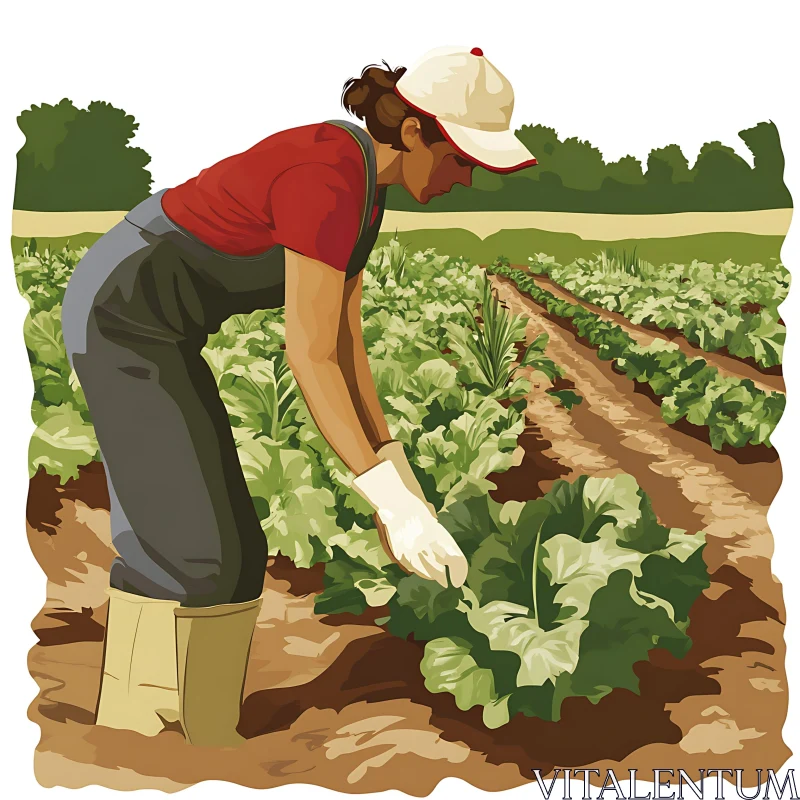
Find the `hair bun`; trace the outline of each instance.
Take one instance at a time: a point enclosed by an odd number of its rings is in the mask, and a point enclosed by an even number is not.
[[[366,81],[360,79],[354,81],[347,91],[345,100],[348,105],[357,106],[361,106],[365,105],[370,93],[370,87]]]
[[[365,121],[368,131],[377,141],[391,144],[394,149],[407,150],[400,139],[400,126],[405,118],[412,114],[420,120],[423,139],[429,143],[444,140],[435,120],[429,116],[413,110],[393,91],[397,82],[407,71],[406,67],[391,68],[384,60],[383,65],[367,65],[358,78],[351,78],[344,84],[341,100],[343,107],[359,119]]]

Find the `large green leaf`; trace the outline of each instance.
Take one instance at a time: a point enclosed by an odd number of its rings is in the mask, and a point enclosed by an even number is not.
[[[665,608],[638,593],[632,574],[627,571],[620,571],[611,575],[607,585],[595,593],[587,619],[587,629],[582,636],[577,667],[566,681],[569,687],[558,687],[562,698],[571,694],[582,695],[596,702],[615,688],[625,688],[638,693],[639,682],[634,667],[636,663],[647,659],[649,651],[655,646],[666,647],[677,655],[684,655],[689,643],[688,637],[677,625]]]
[[[635,575],[641,574],[641,565],[644,559],[643,553],[621,548],[612,539],[603,538],[590,542],[584,542],[565,534],[557,534],[542,545],[545,555],[541,561],[551,583],[560,585],[554,599],[562,606],[561,613],[563,618],[585,618],[595,593],[606,584],[612,573],[624,569]]]
[[[443,637],[431,641],[426,644],[424,656],[420,668],[425,680],[425,687],[433,693],[448,692],[455,697],[457,707],[462,710],[467,710],[476,705],[485,706],[497,700],[492,672],[488,669],[480,668],[471,656],[469,643],[463,640]],[[495,709],[492,713],[492,719],[495,723],[502,724],[497,718],[498,714]]]
[[[61,371],[69,371],[64,345],[61,323],[61,308],[58,304],[50,310],[29,314],[23,324],[23,332],[27,348],[31,351],[35,363],[51,366]]]
[[[348,552],[341,547],[342,537],[330,539],[332,559],[325,564],[324,591],[315,598],[315,609],[317,613],[332,614],[346,613],[359,614],[364,612],[368,606],[379,607],[387,604],[396,593],[396,587],[388,579],[381,567],[371,563]],[[365,553],[367,559],[372,557]]]
[[[92,426],[84,421],[79,412],[74,409],[70,402],[59,406],[40,407],[40,411],[34,415],[37,425],[29,445],[29,473],[31,478],[42,465],[48,473],[58,476],[63,485],[69,478],[78,479],[78,468],[94,460],[98,453],[98,447]]]
[[[633,524],[639,516],[640,498],[635,478],[628,475],[618,475],[611,478],[590,478],[582,475],[572,483],[562,480],[555,482],[547,497],[555,512],[545,524],[545,534],[547,538],[558,533],[567,533],[584,541],[593,541],[604,526],[611,525],[620,528]]]
[[[480,542],[470,560],[468,583],[480,602],[485,604],[493,600],[504,600],[533,607],[532,589],[533,585],[534,553],[543,523],[552,512],[552,507],[543,499],[521,503],[507,502],[501,506],[484,495],[485,501],[492,503],[486,507],[495,529]]]
[[[574,671],[578,660],[578,651],[581,635],[589,623],[581,619],[571,619],[549,630],[543,630],[535,620],[529,616],[530,610],[526,606],[500,601],[495,601],[479,607],[476,596],[467,589],[464,593],[467,607],[466,613],[472,627],[487,637],[491,649],[516,653],[521,663],[517,676],[517,686],[540,686],[547,681],[554,682],[560,673]]]
[[[301,567],[308,567],[316,561],[331,558],[330,541],[341,531],[336,523],[334,494],[329,487],[315,485],[312,464],[306,451],[283,448],[277,443],[265,438],[243,440],[238,447],[239,458],[250,492],[254,499],[266,535],[270,554],[282,553]]]

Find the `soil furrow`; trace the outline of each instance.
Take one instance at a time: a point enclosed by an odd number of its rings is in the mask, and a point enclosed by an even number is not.
[[[549,334],[548,355],[566,371],[566,377],[585,400],[571,411],[549,410],[541,417],[538,413],[553,402],[544,391],[550,384],[534,389],[527,413],[540,428],[542,437],[559,444],[544,452],[575,473],[613,474],[617,470],[636,475],[641,486],[650,496],[657,514],[665,523],[692,531],[705,530],[710,539],[719,542],[706,550],[717,561],[708,565],[713,569],[724,563],[755,557],[768,560],[772,556],[773,542],[766,518],[768,507],[780,483],[779,463],[739,464],[728,456],[716,453],[707,445],[665,424],[655,403],[633,391],[632,382],[614,372],[610,364],[599,360],[590,347],[583,345],[542,313],[539,307],[507,281],[496,277],[492,278],[499,298],[514,312],[529,317],[528,335],[530,339],[542,332]],[[768,582],[766,602],[781,605]]]
[[[691,343],[676,328],[666,331],[635,324],[619,313],[610,311],[580,298],[565,289],[546,276],[529,273],[538,285],[558,298],[581,306],[597,314],[603,319],[619,326],[632,338],[642,345],[647,346],[657,339],[677,344],[685,355],[691,358],[701,357],[710,365],[718,369],[721,375],[742,380],[751,380],[761,391],[785,393],[785,383],[782,375],[763,371],[754,364],[721,351],[708,352]],[[514,268],[527,270],[524,266]]]
[[[781,480],[779,463],[740,463],[663,422],[658,405],[635,391],[632,382],[617,373],[569,329],[565,329],[510,282],[496,276],[492,279],[497,295],[512,312],[528,316],[527,341],[544,332],[550,337],[546,353],[566,371],[557,388],[574,388],[584,399],[569,412],[555,405],[546,391],[553,386],[541,373],[526,371],[533,382],[526,411],[540,460],[551,459],[548,471],[529,477],[543,494],[563,472],[601,476],[624,472],[635,474],[663,524],[706,532],[705,557],[712,583],[693,607],[689,633],[694,643],[687,657],[654,678],[660,685],[673,683],[676,694],[663,705],[673,729],[662,738],[631,751],[627,757],[609,756],[592,762],[593,769],[647,769],[649,764],[679,757],[684,765],[700,768],[711,754],[736,753],[737,764],[749,772],[761,760],[785,759],[787,750],[779,735],[787,704],[784,658],[784,608],[781,585],[771,572],[773,541],[765,514]],[[697,664],[697,684],[689,688],[686,660]],[[642,670],[642,698],[656,691]],[[659,664],[659,658],[651,654],[650,665]],[[704,687],[700,674],[711,681]],[[506,476],[502,485],[515,483]]]

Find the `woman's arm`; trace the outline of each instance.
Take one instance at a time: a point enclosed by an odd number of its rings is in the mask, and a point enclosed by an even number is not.
[[[307,257],[285,248],[286,304],[286,351],[288,363],[303,394],[310,412],[322,434],[349,469],[359,475],[380,463],[355,408],[340,362],[339,353],[340,322],[345,304],[345,273],[317,260]]]
[[[353,405],[369,442],[374,450],[391,440],[391,434],[382,409],[373,378],[365,345],[363,340],[361,307],[363,280],[363,271],[344,283],[344,303],[339,325],[339,363],[349,391]]]
[[[343,313],[357,305],[351,289],[345,302],[345,273],[317,260],[305,257],[285,247],[286,283],[286,345],[287,359],[313,417],[323,435],[345,464],[354,472],[353,487],[375,509],[383,530],[383,547],[405,569],[447,587],[449,577],[454,586],[463,585],[469,565],[452,536],[438,521],[418,495],[409,488],[392,460],[379,460],[370,440],[387,432],[365,353],[360,367],[361,356],[351,357],[363,348],[363,338],[351,335],[346,346],[340,343]],[[341,363],[350,364],[349,374],[356,375],[356,384],[372,390],[358,393],[360,412],[356,410]],[[369,425],[368,435],[358,414],[363,414]],[[342,362],[341,352],[349,353]]]
[[[407,458],[403,444],[392,439],[380,402],[363,340],[361,306],[363,275],[362,271],[358,276],[345,282],[345,302],[339,330],[339,362],[355,408],[369,442],[381,460],[389,460],[394,464],[407,488],[424,503],[430,512],[436,517],[436,509],[427,499]]]

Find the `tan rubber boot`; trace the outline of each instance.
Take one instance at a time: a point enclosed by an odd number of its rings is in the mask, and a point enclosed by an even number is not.
[[[175,635],[175,611],[179,606],[178,602],[148,598],[111,588],[107,590],[109,604],[104,653],[102,681],[97,712],[96,725],[135,731],[148,736],[155,736],[168,724],[179,720],[179,705]]]
[[[236,731],[239,720],[245,677],[251,642],[262,599],[258,598],[249,602],[198,608],[180,607],[175,609],[177,644],[179,698],[179,717],[188,743],[195,745],[223,747],[239,745],[244,739]]]

